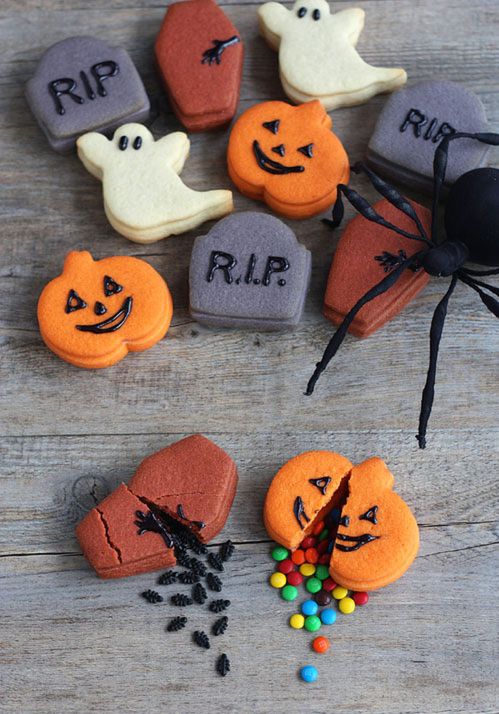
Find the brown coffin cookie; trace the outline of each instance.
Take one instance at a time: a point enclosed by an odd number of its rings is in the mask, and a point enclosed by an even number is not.
[[[121,484],[118,488],[88,513],[76,528],[76,534],[84,555],[101,578],[116,578],[146,572],[175,564],[176,560],[172,548],[167,548],[164,540],[158,533],[146,532],[140,536],[135,522],[137,519],[136,512],[147,510],[143,503],[129,490],[125,484]]]
[[[190,0],[169,5],[155,44],[156,61],[173,109],[178,118],[189,131],[203,131],[227,124],[233,118],[238,104],[243,62],[243,46],[238,31],[224,13],[213,0]]]
[[[222,449],[202,435],[194,435],[183,439],[148,457],[141,463],[129,484],[130,490],[140,497],[166,511],[186,525],[192,523],[198,537],[204,542],[211,540],[222,528],[228,516],[235,494],[237,483],[237,470],[234,462]],[[200,523],[204,524],[203,528],[198,527]]]
[[[353,218],[347,226],[341,237],[331,265],[324,301],[323,314],[336,325],[340,324],[345,316],[361,297],[385,277],[389,269],[387,261],[376,260],[377,256],[382,257],[385,252],[397,257],[405,255],[408,257],[422,249],[422,243],[399,235],[358,215]],[[377,297],[364,306],[358,313],[348,331],[358,337],[367,337],[399,313],[425,286],[429,280],[429,276],[423,269],[416,272],[406,270],[395,285],[385,293]],[[374,205],[374,209],[388,221],[411,233],[415,233],[415,227],[412,221],[384,199]],[[411,202],[425,229],[430,234],[430,211],[414,202]]]

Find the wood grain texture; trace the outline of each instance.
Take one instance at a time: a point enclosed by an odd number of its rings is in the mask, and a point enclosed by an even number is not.
[[[302,396],[306,382],[332,330],[320,313],[325,282],[336,241],[317,219],[288,223],[313,254],[313,280],[302,323],[294,333],[283,335],[206,329],[193,322],[188,313],[187,272],[192,242],[204,229],[146,246],[131,244],[111,230],[102,210],[101,187],[75,158],[52,153],[26,105],[22,88],[45,47],[72,34],[93,34],[129,50],[143,77],[154,107],[152,129],[157,136],[180,127],[169,110],[153,68],[152,47],[165,7],[155,0],[23,0],[4,0],[0,9],[0,155],[2,240],[0,244],[0,435],[0,711],[5,712],[211,712],[355,712],[383,714],[498,711],[497,524],[499,445],[498,341],[494,323],[473,293],[461,286],[452,301],[441,348],[441,362],[427,451],[418,451],[414,437],[428,354],[428,330],[433,308],[446,287],[437,279],[395,320],[366,341],[349,338],[312,398]],[[287,620],[294,609],[264,583],[273,568],[260,514],[265,490],[275,470],[292,455],[313,447],[337,450],[357,462],[375,453],[384,457],[395,475],[399,492],[410,503],[421,526],[421,552],[405,578],[373,596],[369,606],[331,628],[332,653],[319,662],[320,682],[308,690],[295,676],[300,665],[315,660],[309,649],[310,635],[288,629]],[[232,600],[229,629],[208,653],[193,647],[187,631],[171,635],[163,630],[174,608],[145,604],[138,594],[156,582],[153,574],[115,582],[98,582],[80,554],[72,529],[80,517],[121,480],[129,479],[142,457],[187,434],[202,431],[228,451],[239,465],[240,485],[228,523],[217,541],[230,537],[241,545],[227,569],[225,595]],[[130,356],[113,368],[93,373],[67,366],[44,348],[36,324],[36,304],[41,287],[60,271],[63,257],[70,249],[88,249],[97,257],[123,253],[144,257],[167,278],[174,297],[175,317],[168,337],[150,351]],[[479,93],[493,128],[499,130],[499,7],[496,0],[363,0],[368,19],[358,49],[372,64],[406,67],[411,81],[434,78],[452,79]],[[247,48],[239,112],[258,101],[283,97],[277,74],[277,58],[258,35],[255,2],[222,3],[243,36]],[[226,132],[194,135],[183,179],[195,189],[231,187],[225,168]],[[366,105],[333,112],[334,126],[353,160],[361,158],[385,97],[376,97]],[[227,650],[233,670],[224,681],[212,673],[216,653]],[[193,628],[208,626],[207,613],[199,606],[191,614]],[[266,209],[235,193],[236,209]],[[364,180],[355,178],[356,188],[375,199]],[[498,165],[498,151],[490,153],[490,164]]]

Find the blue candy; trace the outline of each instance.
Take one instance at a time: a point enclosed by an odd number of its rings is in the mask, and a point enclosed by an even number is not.
[[[331,625],[335,623],[337,616],[336,610],[329,608],[324,608],[320,614],[320,618],[322,623],[326,625]]]
[[[318,608],[318,604],[313,600],[310,599],[303,602],[301,606],[302,615],[307,616],[316,615]]]
[[[312,665],[306,665],[300,669],[300,676],[302,680],[308,683],[311,683],[316,681],[318,677],[318,672],[316,668]]]

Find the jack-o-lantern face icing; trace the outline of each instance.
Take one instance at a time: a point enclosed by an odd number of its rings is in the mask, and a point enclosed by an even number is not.
[[[349,163],[347,155],[340,141],[331,131],[332,121],[318,101],[309,102],[296,108],[284,102],[273,101],[259,104],[244,112],[233,127],[228,145],[228,168],[230,176],[241,192],[251,198],[262,199],[274,210],[291,218],[306,218],[325,210],[336,200],[337,183],[347,183],[349,176]]]
[[[130,351],[142,351],[152,346],[165,335],[171,321],[173,307],[170,293],[164,280],[147,262],[136,258],[118,256],[95,261],[87,251],[69,253],[65,261],[62,274],[50,282],[43,290],[38,303],[38,318],[42,338],[49,348],[63,359],[77,366],[89,368],[108,367],[121,359]]]
[[[331,529],[332,547],[329,571],[333,580],[344,587],[357,591],[368,591],[380,588],[398,579],[408,568],[416,556],[419,544],[419,535],[417,523],[407,504],[393,491],[393,476],[380,458],[372,458],[355,467],[341,455],[326,451],[314,451],[296,456],[284,465],[275,476],[268,490],[264,507],[264,522],[269,535],[279,543],[292,550],[296,549],[318,520],[323,520],[331,509],[336,508],[341,512],[335,534]]]

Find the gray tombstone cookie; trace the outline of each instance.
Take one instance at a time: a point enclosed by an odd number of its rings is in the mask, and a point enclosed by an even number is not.
[[[198,237],[194,244],[190,266],[190,314],[199,322],[207,325],[246,328],[268,331],[290,329],[297,325],[302,314],[311,272],[311,256],[309,251],[298,242],[292,230],[280,220],[268,214],[256,212],[244,212],[230,215],[217,223],[205,236]]]
[[[143,122],[149,117],[150,103],[141,79],[129,55],[123,48],[113,47],[98,39],[86,35],[66,39],[55,44],[46,50],[38,64],[34,75],[27,83],[26,96],[31,109],[53,149],[61,153],[74,150],[76,140],[80,135],[92,131],[111,132],[125,122]]]
[[[481,132],[489,130],[484,107],[476,95],[455,83],[446,81],[424,81],[408,87],[390,96],[379,117],[367,151],[367,162],[375,171],[391,180],[398,181],[424,193],[431,193],[433,186],[433,159],[436,146],[443,137],[456,131]],[[464,173],[484,164],[488,147],[474,140],[461,140],[454,144],[449,156],[446,183],[451,185]]]

